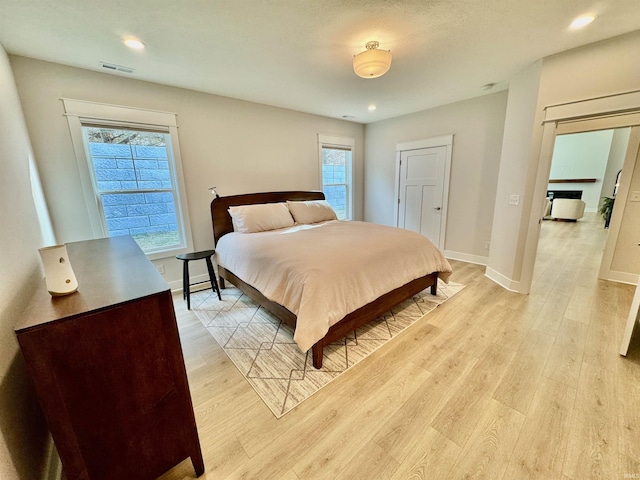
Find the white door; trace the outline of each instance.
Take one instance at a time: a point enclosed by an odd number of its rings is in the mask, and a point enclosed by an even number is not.
[[[447,146],[442,146],[400,151],[398,222],[398,227],[418,232],[424,235],[440,248],[444,247],[441,243],[443,223],[445,169],[447,156]]]

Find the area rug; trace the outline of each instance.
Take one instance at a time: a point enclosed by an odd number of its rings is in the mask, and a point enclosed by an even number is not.
[[[461,284],[439,282],[437,296],[431,295],[428,289],[399,304],[383,315],[334,344],[324,347],[323,368],[318,370],[313,367],[311,351],[303,354],[293,340],[293,330],[254,302],[237,289],[229,287],[222,290],[222,302],[209,289],[191,294],[192,310],[275,416],[279,418],[349,369],[464,288]]]

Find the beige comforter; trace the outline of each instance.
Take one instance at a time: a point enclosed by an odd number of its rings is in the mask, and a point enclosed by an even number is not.
[[[305,225],[259,233],[230,233],[223,236],[216,245],[217,263],[259,290],[265,297],[282,305],[298,316],[294,339],[302,351],[306,351],[327,333],[329,327],[350,313],[388,292],[424,275],[438,271],[440,279],[447,282],[451,272],[451,267],[440,251],[424,236],[407,230],[356,221],[331,221],[320,224]]]

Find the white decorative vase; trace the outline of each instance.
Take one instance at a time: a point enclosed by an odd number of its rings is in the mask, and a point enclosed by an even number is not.
[[[46,285],[49,292],[52,296],[61,296],[70,294],[77,291],[78,283],[69,260],[67,250],[65,245],[57,245],[53,246],[40,248],[39,251],[45,272]]]

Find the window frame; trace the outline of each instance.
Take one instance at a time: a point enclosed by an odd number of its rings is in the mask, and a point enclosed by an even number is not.
[[[324,185],[322,172],[323,162],[323,148],[332,149],[347,150],[351,152],[349,163],[347,167],[346,190],[347,188],[347,211],[346,220],[353,220],[353,199],[354,195],[353,178],[355,148],[355,139],[351,137],[344,137],[321,134],[318,134],[319,173],[319,189],[324,192]]]
[[[182,234],[182,244],[178,247],[155,252],[145,253],[149,259],[169,258],[178,254],[193,251],[193,244],[177,130],[176,114],[130,107],[104,104],[72,99],[62,98],[67,119],[92,231],[94,238],[103,238],[108,236],[105,216],[98,197],[103,194],[98,192],[93,175],[88,148],[84,140],[83,126],[143,130],[169,134],[173,161],[171,169],[175,181],[173,188],[177,222]]]

